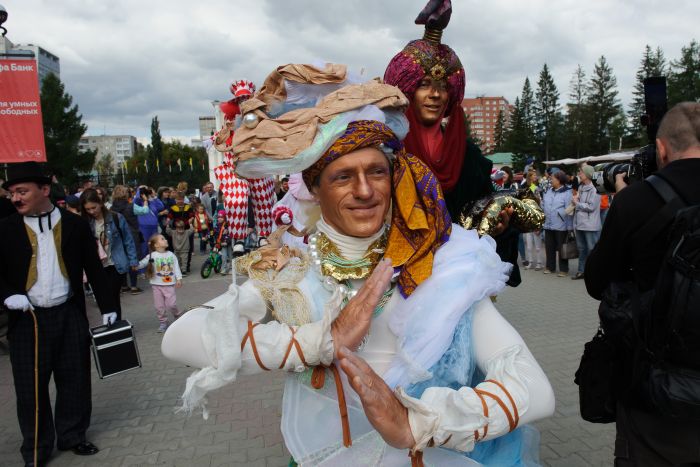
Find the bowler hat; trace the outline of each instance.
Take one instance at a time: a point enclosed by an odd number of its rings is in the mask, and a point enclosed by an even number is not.
[[[51,178],[47,175],[45,173],[42,167],[39,163],[32,161],[13,164],[10,164],[7,169],[7,181],[3,183],[2,187],[7,190],[13,185],[20,183],[33,182],[40,184],[51,184]]]

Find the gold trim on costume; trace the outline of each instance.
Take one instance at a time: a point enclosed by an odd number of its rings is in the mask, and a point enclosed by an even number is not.
[[[370,245],[366,253],[361,260],[355,261],[348,261],[343,258],[337,246],[323,233],[319,233],[317,239],[317,246],[321,262],[321,271],[324,276],[330,276],[338,281],[342,281],[354,279],[363,279],[369,276],[384,255],[387,243],[387,236],[386,231],[383,235]]]

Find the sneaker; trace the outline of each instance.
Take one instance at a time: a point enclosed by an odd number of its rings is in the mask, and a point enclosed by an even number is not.
[[[143,292],[143,291],[141,288],[137,287],[132,287],[129,289],[131,295],[137,295]]]
[[[186,271],[181,273],[182,275],[182,277],[186,277],[190,274]]]
[[[122,286],[120,290],[121,293],[129,292],[132,289],[128,286]]]
[[[530,264],[529,261],[525,260],[523,262],[522,260],[522,265],[527,268]]]
[[[532,267],[529,263],[525,265],[524,264],[524,269],[527,270],[531,269]]]
[[[537,271],[541,271],[543,268],[543,266],[541,265],[537,265],[534,270]]]
[[[551,271],[547,269],[544,269],[543,273],[546,274],[551,274]]]
[[[245,247],[243,242],[239,241],[236,241],[232,249],[233,255],[241,255],[245,253]]]
[[[568,275],[568,273],[564,272],[559,272],[557,275],[557,277],[567,277]]]
[[[577,280],[584,279],[584,273],[582,272],[578,272],[573,276],[570,278],[573,280]]]
[[[268,245],[269,243],[266,237],[260,237],[258,240],[258,247],[260,247]]]
[[[159,333],[163,333],[167,330],[168,326],[168,324],[166,323],[161,323],[159,327],[157,332]]]

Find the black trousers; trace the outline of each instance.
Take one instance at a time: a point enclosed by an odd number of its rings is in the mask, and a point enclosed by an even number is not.
[[[104,270],[108,278],[108,283],[110,288],[110,292],[113,296],[114,303],[116,304],[117,320],[121,320],[122,318],[121,304],[120,301],[121,287],[124,282],[124,278],[125,274],[121,274],[116,270],[115,266],[106,266]]]
[[[552,272],[556,272],[556,261],[559,249],[566,239],[567,231],[549,230],[548,228],[545,232],[546,268]],[[569,260],[559,258],[558,263],[560,272],[564,273],[568,273],[569,269]]]
[[[38,435],[38,458],[45,461],[50,457],[56,438],[59,449],[67,449],[84,441],[91,417],[91,384],[89,324],[84,310],[78,307],[72,299],[64,304],[49,308],[36,308],[34,312],[38,322],[38,405],[39,412]],[[12,312],[19,313],[17,321],[8,334],[9,348],[17,401],[17,413],[23,442],[20,450],[25,462],[33,460],[35,420],[35,383],[34,378],[35,352],[34,322],[30,312]],[[49,391],[49,382],[52,376],[56,387],[55,414],[52,413]]]
[[[664,466],[685,466],[700,465],[700,424],[696,421],[674,419],[658,414],[647,413],[618,403],[617,408],[616,427],[617,431],[615,443],[615,466],[621,467]]]

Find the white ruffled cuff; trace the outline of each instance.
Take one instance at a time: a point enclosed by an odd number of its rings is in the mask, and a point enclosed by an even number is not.
[[[501,436],[517,426],[517,419],[527,411],[529,403],[529,392],[517,372],[515,363],[521,349],[518,345],[506,350],[487,363],[487,380],[480,384],[475,388],[463,387],[458,390],[442,387],[434,387],[426,389],[420,399],[410,397],[399,387],[394,394],[408,410],[409,422],[416,443],[412,450],[419,451],[427,447],[440,446],[455,450],[466,452],[473,450],[476,442]]]

